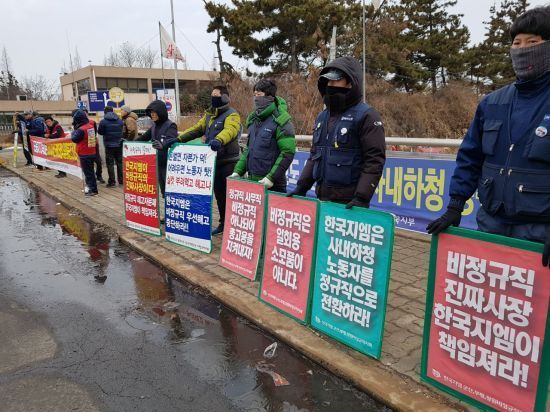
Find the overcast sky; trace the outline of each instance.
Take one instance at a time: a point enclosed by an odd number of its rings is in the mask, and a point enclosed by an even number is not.
[[[77,46],[83,67],[90,61],[96,65],[102,65],[104,57],[111,47],[115,47],[128,40],[137,46],[149,46],[153,49],[159,49],[158,21],[162,22],[170,32],[170,0],[137,0],[115,1],[102,0],[86,1],[64,0],[2,0],[0,6],[4,17],[0,29],[0,46],[6,46],[16,77],[41,74],[51,79],[58,78],[61,66],[69,67],[69,43],[73,52]],[[212,42],[214,35],[205,33],[209,18],[201,0],[174,0],[177,44],[186,58],[190,69],[211,69],[215,48]],[[489,8],[495,0],[458,0],[457,11],[464,14],[464,22],[470,29],[473,43],[480,42],[484,33],[482,22],[487,19]],[[238,68],[246,68],[248,63],[232,55],[229,47],[224,45],[224,58]],[[547,4],[550,0],[531,0],[531,6]]]

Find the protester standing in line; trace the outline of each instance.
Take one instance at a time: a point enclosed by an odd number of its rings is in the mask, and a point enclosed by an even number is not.
[[[45,137],[46,127],[44,119],[35,112],[29,111],[25,113],[26,126],[27,130],[27,136],[28,146],[32,155],[32,147],[30,139],[31,136],[38,137]],[[39,170],[43,170],[43,166],[39,165],[38,164],[37,169]]]
[[[112,107],[106,106],[104,110],[104,118],[99,122],[98,133],[103,136],[103,140],[106,156],[106,163],[108,174],[108,180],[107,187],[114,187],[117,179],[120,186],[123,185],[122,152],[123,128],[123,122],[114,112]],[[114,168],[116,162],[116,180]]]
[[[45,119],[45,123],[47,128],[46,132],[45,137],[49,139],[57,139],[62,138],[66,136],[66,134],[64,130],[58,121],[54,120],[52,116],[47,116]],[[66,177],[66,173],[62,171],[58,171],[58,174],[54,176],[60,178]]]
[[[21,143],[23,147],[23,151],[25,158],[27,162],[26,162],[25,166],[29,166],[33,165],[33,161],[32,156],[30,150],[30,144],[29,139],[26,132],[26,123],[25,116],[20,113],[15,113],[16,121],[16,129],[13,133],[18,133],[19,139],[18,139]]]
[[[100,183],[106,183],[102,176],[103,169],[102,168],[102,161],[99,143],[99,140],[96,139],[96,157],[94,160],[96,180]],[[89,115],[88,109],[83,109],[83,110],[89,119],[93,126],[97,137],[98,131],[97,124],[94,119],[90,118]]]
[[[466,202],[477,189],[481,206],[477,215],[478,230],[510,237],[544,243],[542,264],[550,267],[550,6],[532,8],[518,17],[511,27],[511,60],[517,78],[515,82],[487,95],[479,104],[474,118],[457,154],[456,167],[450,186],[450,200],[446,212],[427,226],[428,233],[436,235],[452,225],[458,226]]]
[[[240,151],[238,140],[241,130],[240,114],[230,106],[230,98],[228,89],[224,86],[215,86],[211,93],[211,106],[197,123],[186,130],[178,136],[178,140],[184,143],[200,137],[204,137],[204,143],[208,144],[213,151],[217,152],[215,176],[214,181],[214,192],[220,217],[219,224],[212,232],[213,235],[221,234],[224,229],[226,197],[227,177],[231,175],[240,156]]]
[[[358,206],[368,208],[372,197],[381,178],[385,162],[385,134],[381,118],[377,111],[362,101],[362,67],[354,57],[341,57],[332,61],[321,71],[318,83],[318,88],[327,108],[317,116],[314,128],[312,145],[309,158],[298,180],[296,189],[290,195],[298,195],[305,196],[308,190],[316,183],[316,194],[320,200],[345,203],[347,208]]]
[[[177,125],[168,118],[168,113],[165,102],[160,100],[155,100],[146,107],[146,114],[153,120],[153,125],[145,132],[143,136],[137,138],[138,141],[151,141],[154,147],[157,151],[157,159],[158,171],[157,169],[158,182],[163,199],[165,195],[166,172],[168,156],[168,150],[172,144],[176,143],[178,134]]]
[[[132,109],[127,105],[123,105],[121,108],[121,117],[123,121],[123,136],[125,140],[132,141],[136,139],[138,135],[138,128],[137,123],[138,117],[136,113],[132,112]]]
[[[94,173],[94,164],[96,157],[96,143],[97,137],[94,126],[95,122],[90,121],[83,110],[75,110],[73,117],[73,122],[74,130],[70,138],[76,145],[76,151],[79,157],[81,167],[85,177],[85,181],[87,189],[84,194],[87,196],[94,196],[98,194],[96,177]]]
[[[265,185],[267,189],[278,192],[286,193],[286,172],[293,160],[296,149],[295,132],[288,109],[286,101],[276,94],[277,86],[274,81],[267,79],[262,79],[254,87],[254,98],[255,110],[249,114],[246,123],[248,130],[248,141],[231,177],[239,177],[247,173],[249,179]]]

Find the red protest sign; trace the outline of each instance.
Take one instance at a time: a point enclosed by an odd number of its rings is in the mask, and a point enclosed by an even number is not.
[[[316,232],[317,208],[318,204],[316,200],[295,197],[289,198],[283,195],[269,193],[266,217],[265,242],[263,271],[259,297],[263,301],[271,305],[301,322],[306,322],[309,315],[310,294]]]
[[[255,281],[262,244],[263,226],[266,195],[264,185],[240,179],[227,179],[225,227],[220,255],[220,265],[250,279]]]
[[[125,142],[123,146],[124,193],[125,213],[127,224],[131,228],[142,231],[149,234],[160,235],[160,226],[158,210],[157,172],[156,155],[156,151],[150,142]]]
[[[548,381],[548,355],[545,343],[550,292],[550,272],[540,264],[542,245],[463,229],[452,229],[433,240],[425,329],[422,368],[422,377],[429,382],[481,408],[490,407],[497,410],[514,411],[544,410]]]

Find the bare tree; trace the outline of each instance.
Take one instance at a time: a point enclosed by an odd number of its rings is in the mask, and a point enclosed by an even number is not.
[[[81,60],[78,49],[79,48],[75,47],[75,53],[73,59],[73,66],[72,71],[78,70],[78,69],[82,68]]]
[[[26,76],[22,78],[21,87],[29,99],[34,100],[43,100],[47,101],[58,100],[59,94],[58,83],[54,80],[48,80],[42,75],[36,75],[30,77]]]
[[[134,45],[129,42],[124,42],[120,47],[118,53],[117,53],[120,59],[122,66],[127,67],[135,67],[139,60],[139,53],[137,49]]]
[[[7,100],[14,99],[16,94],[21,94],[21,90],[18,82],[15,76],[11,70],[11,62],[5,47],[3,47],[2,53],[0,61],[0,99]]]
[[[122,66],[120,60],[119,56],[117,52],[113,51],[113,49],[111,46],[110,50],[109,55],[105,56],[104,59],[104,65],[109,66]]]
[[[157,52],[152,51],[150,47],[146,48],[148,49],[143,49],[138,51],[138,67],[149,68],[153,68],[155,65],[157,61]]]

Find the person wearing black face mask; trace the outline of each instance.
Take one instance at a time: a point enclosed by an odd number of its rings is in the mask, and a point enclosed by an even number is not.
[[[321,71],[318,83],[318,88],[327,108],[318,115],[314,126],[312,147],[309,158],[299,178],[296,189],[288,195],[305,195],[316,182],[316,194],[320,200],[345,203],[347,208],[355,206],[368,207],[382,174],[385,162],[385,133],[380,115],[371,107],[362,101],[362,67],[354,57],[341,57],[332,61]]]
[[[529,9],[515,21],[511,28],[511,59],[517,81],[488,95],[480,102],[473,121],[458,152],[456,168],[450,184],[450,200],[446,212],[427,226],[428,233],[437,235],[451,225],[459,226],[465,203],[477,190],[482,205],[477,216],[478,230],[485,232],[538,242],[545,244],[542,260],[544,266],[550,266],[550,6]]]
[[[208,144],[212,150],[217,152],[216,167],[214,181],[214,192],[220,217],[219,224],[212,232],[213,235],[221,234],[224,229],[227,177],[231,175],[240,155],[240,150],[238,142],[241,134],[241,127],[240,114],[230,106],[229,90],[224,86],[214,86],[211,95],[211,106],[197,123],[184,131],[178,137],[179,141],[185,143],[197,138],[202,138],[204,143]]]

